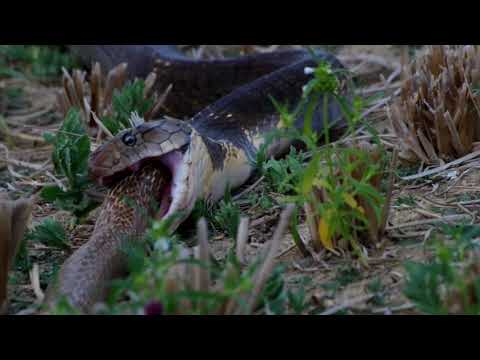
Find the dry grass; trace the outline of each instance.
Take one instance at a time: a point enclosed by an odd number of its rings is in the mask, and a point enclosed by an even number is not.
[[[113,106],[112,102],[115,92],[123,88],[127,81],[127,73],[128,63],[123,63],[118,65],[112,69],[105,75],[102,70],[100,63],[96,62],[93,66],[91,73],[88,80],[86,78],[86,72],[76,69],[73,70],[71,75],[65,68],[63,72],[62,82],[63,86],[62,90],[57,92],[57,107],[64,118],[72,107],[80,109],[84,123],[89,131],[91,136],[96,137],[99,142],[105,134],[109,139],[113,136],[107,128],[106,128],[99,119],[104,117],[113,115]],[[145,85],[143,95],[144,99],[151,99],[153,104],[149,110],[144,114],[143,118],[148,121],[155,117],[159,112],[165,101],[172,86],[168,87],[163,94],[159,95],[153,89],[157,76],[153,71],[145,78]]]
[[[410,161],[421,161],[427,164],[437,164],[441,161],[447,161],[464,156],[472,151],[475,142],[480,141],[480,114],[478,105],[479,95],[475,89],[480,79],[480,53],[477,47],[469,46],[452,47],[447,46],[429,46],[425,54],[415,59],[405,72],[406,80],[403,84],[399,99],[390,107],[389,116],[398,139],[402,151],[399,156]]]
[[[173,294],[188,289],[205,293],[209,292],[214,293],[225,287],[223,281],[230,280],[235,277],[239,276],[238,269],[231,267],[225,269],[226,274],[222,281],[218,281],[213,285],[211,281],[211,275],[208,269],[211,251],[208,236],[208,225],[203,217],[197,224],[198,246],[193,249],[193,258],[207,266],[201,267],[191,262],[181,262],[170,269],[166,276],[167,290]],[[239,298],[232,298],[224,301],[216,310],[216,315],[233,315],[252,314],[260,301],[259,297],[264,288],[275,265],[275,259],[294,211],[294,205],[288,205],[281,215],[279,223],[272,238],[265,249],[257,255],[260,262],[252,277],[253,289],[239,294]],[[240,262],[242,266],[246,265],[244,252],[248,242],[249,226],[249,218],[242,218],[236,242],[235,256]],[[191,313],[193,305],[188,300],[184,300],[178,314]],[[187,249],[182,249],[181,258],[190,258],[191,254]]]

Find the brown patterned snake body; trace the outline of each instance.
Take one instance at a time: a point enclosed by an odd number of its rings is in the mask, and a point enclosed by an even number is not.
[[[156,205],[154,200],[160,196],[165,180],[160,170],[147,165],[136,174],[126,177],[109,191],[100,210],[93,234],[89,241],[81,247],[63,264],[56,282],[48,289],[45,302],[51,306],[58,301],[61,295],[66,296],[69,302],[83,312],[89,312],[93,306],[107,296],[109,283],[99,279],[113,279],[123,275],[127,267],[127,258],[125,246],[141,236],[147,227],[149,216],[153,215]]]

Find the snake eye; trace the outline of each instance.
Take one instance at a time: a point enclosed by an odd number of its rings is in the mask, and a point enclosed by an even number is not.
[[[125,145],[130,146],[134,146],[136,143],[136,137],[131,133],[127,133],[123,136],[122,140]]]

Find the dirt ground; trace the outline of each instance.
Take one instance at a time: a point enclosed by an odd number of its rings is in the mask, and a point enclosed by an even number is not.
[[[462,215],[475,223],[480,202],[472,201],[480,190],[478,183],[480,172],[473,162],[465,166],[457,167],[446,175],[442,173],[434,181],[421,178],[413,181],[404,181],[397,178],[394,188],[392,208],[383,249],[369,256],[369,269],[362,268],[355,260],[330,256],[321,256],[319,261],[304,258],[294,245],[290,235],[286,236],[278,257],[286,267],[285,279],[288,287],[297,288],[304,278],[312,279],[307,286],[307,296],[313,309],[318,308],[320,312],[335,312],[355,314],[415,314],[415,309],[403,295],[405,276],[403,264],[406,260],[422,261],[428,257],[425,246],[438,219],[454,215]],[[37,193],[44,185],[52,183],[51,148],[41,137],[45,131],[55,132],[62,119],[56,108],[55,92],[60,89],[57,85],[46,85],[30,81],[0,79],[0,87],[4,89],[13,88],[23,88],[23,97],[15,108],[7,111],[4,116],[8,129],[8,135],[0,137],[0,192],[6,192],[12,197],[26,196]],[[398,88],[398,70],[409,49],[400,46],[342,45],[331,48],[347,66],[356,73],[363,90],[369,95],[376,95],[381,88],[383,100],[387,98]],[[39,200],[35,205],[30,228],[50,217],[59,220],[69,231],[71,247],[67,252],[35,243],[28,245],[32,261],[39,266],[41,288],[45,290],[52,274],[70,254],[87,240],[94,227],[95,211],[91,214],[86,224],[73,227],[69,213],[54,209],[52,205]],[[249,208],[241,205],[244,214],[248,214],[251,220],[250,239],[247,250],[247,258],[253,257],[260,251],[271,236],[278,219],[279,209],[274,207],[268,213],[258,208]],[[10,290],[11,305],[8,313],[15,314],[27,309],[38,300],[33,290],[29,275],[17,270],[12,275]],[[210,235],[211,247],[216,257],[221,258],[233,242],[221,233],[214,233]],[[390,133],[384,105],[367,115],[385,135]],[[203,53],[193,52],[192,56],[221,56],[225,49],[215,45],[205,47]],[[381,302],[374,298],[369,288],[373,281],[380,281],[383,287]],[[305,241],[309,241],[306,226],[301,225],[301,234]],[[240,193],[257,179],[253,179],[235,193]],[[261,183],[252,190],[260,194],[263,190]],[[410,174],[414,174],[422,169],[410,169]],[[394,145],[394,138],[386,145]],[[245,204],[240,197],[239,204]]]

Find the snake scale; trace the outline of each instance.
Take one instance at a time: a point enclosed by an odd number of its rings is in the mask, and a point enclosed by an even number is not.
[[[305,72],[305,67],[315,67],[319,59],[329,62],[334,69],[345,69],[332,54],[316,51],[316,60],[310,52],[302,50],[281,51],[219,60],[194,60],[183,55],[172,45],[70,45],[71,49],[88,65],[97,60],[106,71],[123,62],[128,62],[129,78],[146,77],[153,69],[157,74],[156,88],[161,91],[173,83],[173,88],[165,103],[165,115],[191,119],[184,121],[167,118],[148,122],[122,132],[91,154],[89,167],[92,178],[98,183],[112,187],[102,207],[91,239],[73,254],[62,267],[56,281],[48,288],[46,302],[52,303],[61,296],[65,297],[73,306],[88,313],[94,304],[105,299],[110,281],[126,272],[126,259],[120,248],[125,238],[132,239],[146,231],[146,215],[137,210],[143,208],[158,217],[166,217],[176,213],[183,214],[173,226],[178,226],[191,212],[198,199],[214,202],[222,198],[227,187],[235,188],[245,183],[254,171],[253,161],[268,132],[280,126],[280,117],[271,99],[294,106],[299,102],[304,87],[313,76]],[[328,105],[325,110],[321,98],[314,112],[313,129],[318,132],[322,130],[324,110],[328,112],[329,119],[337,119],[340,126],[344,123],[339,105],[332,100]],[[288,140],[273,142],[267,149],[267,156],[277,156],[285,152],[291,144]],[[128,195],[137,206],[128,206],[119,199]],[[301,112],[293,124],[297,127],[303,127],[303,117]],[[153,198],[160,204],[155,213],[150,205]]]

